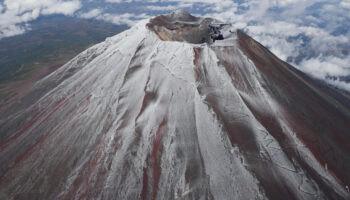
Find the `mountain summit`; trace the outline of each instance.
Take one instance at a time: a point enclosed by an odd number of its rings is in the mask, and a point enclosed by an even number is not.
[[[0,114],[0,199],[208,199],[350,199],[350,102],[336,92],[316,82],[286,63],[280,60],[265,48],[244,33],[214,19],[195,17],[183,11],[177,11],[167,15],[159,16],[139,23],[130,29],[88,49],[59,69],[36,84],[35,88],[20,102]]]

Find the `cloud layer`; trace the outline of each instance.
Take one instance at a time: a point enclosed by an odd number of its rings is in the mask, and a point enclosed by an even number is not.
[[[0,38],[7,37],[24,33],[29,27],[27,23],[36,19],[40,16],[43,15],[61,14],[66,15],[72,15],[82,6],[79,0],[72,0],[68,1],[58,0],[4,0],[0,5]]]
[[[350,76],[350,0],[89,0],[85,1],[75,0],[7,0],[0,2],[0,38],[23,33],[30,28],[29,22],[34,20],[43,15],[57,14],[72,15],[82,18],[102,20],[116,24],[124,24],[133,25],[136,21],[156,15],[167,13],[177,9],[184,9],[197,15],[213,17],[232,24],[236,27],[242,29],[254,38],[266,46],[279,57],[314,77],[325,81],[340,88],[350,91],[350,83],[343,82],[341,77]]]

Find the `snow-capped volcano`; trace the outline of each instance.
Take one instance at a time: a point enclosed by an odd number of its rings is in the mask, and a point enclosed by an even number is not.
[[[64,66],[39,82],[28,96],[8,110],[0,114],[0,199],[218,199],[350,199],[350,102],[330,89],[319,84],[276,57],[265,48],[244,33],[213,19],[195,17],[181,10],[170,14],[143,21],[128,30],[86,50]]]

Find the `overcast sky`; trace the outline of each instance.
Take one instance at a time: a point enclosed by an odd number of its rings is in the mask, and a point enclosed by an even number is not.
[[[279,57],[314,77],[322,79],[331,84],[350,91],[350,84],[334,77],[350,76],[350,29],[350,0],[221,0],[104,0],[0,0],[0,38],[21,34],[30,31],[30,23],[42,16],[47,16],[55,14],[60,14],[82,18],[92,18],[106,21],[116,24],[125,24],[132,25],[139,20],[161,14],[168,13],[177,9],[183,9],[197,15],[213,17],[233,24],[238,28],[245,30],[251,36],[266,46]]]

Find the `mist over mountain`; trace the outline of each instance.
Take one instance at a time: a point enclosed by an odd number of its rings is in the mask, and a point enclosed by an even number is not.
[[[0,113],[0,195],[0,199],[275,199],[349,199],[350,169],[350,101],[336,91],[316,81],[277,57],[266,48],[235,26],[214,18],[197,17],[181,10],[144,20],[125,31],[89,48],[36,84],[31,92],[20,101]]]

